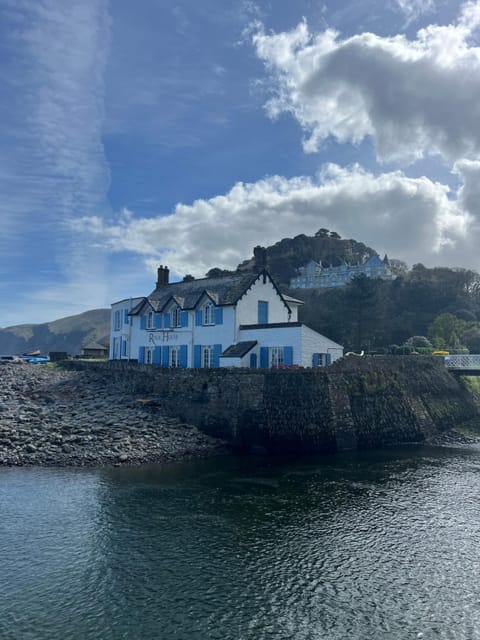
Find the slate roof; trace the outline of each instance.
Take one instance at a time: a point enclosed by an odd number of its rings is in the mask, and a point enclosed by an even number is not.
[[[257,346],[257,341],[245,341],[229,346],[221,355],[221,357],[232,357],[240,358],[247,354],[256,344]]]
[[[162,312],[172,300],[176,301],[183,310],[190,310],[195,308],[203,295],[209,296],[215,305],[222,306],[236,304],[259,277],[266,275],[276,287],[267,271],[259,273],[242,273],[210,278],[206,278],[187,281],[176,282],[156,288],[131,311],[129,315],[137,315],[141,310],[147,300],[155,312]],[[277,288],[278,292],[288,307],[286,300]]]
[[[107,350],[107,347],[97,342],[93,342],[95,343],[89,343],[89,344],[82,347],[83,350]]]

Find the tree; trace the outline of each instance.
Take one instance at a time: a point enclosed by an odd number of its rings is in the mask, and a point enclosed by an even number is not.
[[[328,237],[329,233],[329,230],[325,228],[321,228],[315,233],[315,237]]]
[[[461,338],[462,343],[469,349],[470,353],[480,354],[480,326],[477,322],[475,325],[468,328],[462,333]]]
[[[457,318],[453,314],[447,313],[439,314],[428,328],[428,335],[436,347],[438,343],[436,340],[441,339],[450,348],[457,349],[461,346],[459,337],[463,332],[466,327],[466,322]]]
[[[330,236],[328,237],[336,239],[341,239],[341,236],[336,232],[332,231],[331,233],[330,231]]]
[[[420,335],[421,336],[412,336],[406,340],[405,345],[415,347],[431,347],[432,345],[428,338]]]

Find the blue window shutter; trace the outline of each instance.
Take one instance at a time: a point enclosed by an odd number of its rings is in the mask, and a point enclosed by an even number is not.
[[[220,360],[219,362],[220,355],[222,351],[222,345],[220,344],[216,344],[214,345],[213,354],[213,367],[218,368],[220,365]]]
[[[185,368],[187,367],[188,349],[187,345],[181,345],[180,348],[179,359],[180,363],[180,367]]]
[[[312,363],[313,367],[319,367],[320,365],[320,354],[318,353],[314,353],[312,357]]]
[[[169,347],[167,346],[163,346],[162,349],[162,366],[164,367],[168,367],[169,365]]]
[[[153,358],[153,364],[158,365],[160,365],[161,361],[161,348],[160,346],[156,346],[154,347]]]
[[[139,350],[139,355],[138,360],[140,364],[143,364],[145,361],[145,347],[140,347]]]
[[[326,365],[330,365],[331,363],[331,354],[329,353],[327,353],[325,357],[325,359]]]
[[[287,366],[291,366],[293,363],[293,348],[290,346],[285,346],[284,349],[284,365]]]
[[[253,368],[257,368],[257,355],[256,353],[252,353],[251,355],[250,353],[250,367]]]
[[[202,312],[201,310],[197,310],[195,313],[195,322],[196,326],[201,326],[202,324]]]
[[[194,367],[196,368],[200,368],[201,366],[201,345],[195,345],[194,348]]]
[[[157,329],[161,329],[162,323],[162,318],[160,313],[156,313],[155,316],[155,328]]]
[[[268,368],[269,364],[268,359],[269,354],[268,353],[268,347],[261,347],[260,350],[260,367],[263,368]]]
[[[146,329],[147,319],[145,315],[142,315],[140,319],[140,328],[142,329]]]
[[[170,328],[170,313],[165,313],[164,316],[164,328]]]
[[[258,324],[268,324],[268,302],[266,301],[258,301]]]
[[[223,308],[219,307],[216,307],[215,310],[215,324],[223,324]]]
[[[180,321],[181,327],[188,327],[188,311],[181,311],[180,316]]]
[[[129,324],[129,322],[128,309],[125,309],[124,312],[124,322],[125,324]]]

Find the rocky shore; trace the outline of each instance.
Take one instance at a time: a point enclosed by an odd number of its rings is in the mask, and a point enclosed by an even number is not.
[[[223,442],[205,435],[193,426],[172,418],[163,417],[155,401],[125,388],[119,382],[109,383],[94,371],[67,371],[43,365],[3,364],[0,368],[0,465],[79,466],[95,466],[175,461],[224,453],[226,448]]]

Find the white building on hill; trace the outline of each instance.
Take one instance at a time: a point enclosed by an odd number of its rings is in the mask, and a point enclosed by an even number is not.
[[[256,248],[256,273],[237,273],[224,276],[170,283],[168,267],[159,267],[156,288],[146,297],[123,300],[112,304],[112,323],[110,359],[137,360],[142,363],[166,367],[256,367],[324,366],[343,356],[343,347],[309,328],[298,321],[298,308],[302,302],[281,293],[264,267],[264,250]]]
[[[298,269],[298,274],[290,282],[290,288],[329,288],[333,287],[344,286],[350,282],[356,277],[363,275],[369,278],[376,278],[386,280],[393,280],[395,277],[391,270],[389,261],[387,255],[382,259],[375,255],[368,258],[364,263],[360,264],[349,265],[344,262],[337,266],[325,267],[313,260],[309,261],[305,266]]]

